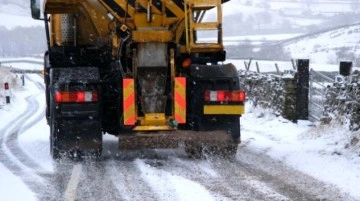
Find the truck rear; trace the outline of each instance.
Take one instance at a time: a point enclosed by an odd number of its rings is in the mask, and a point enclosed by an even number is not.
[[[201,157],[206,150],[213,150],[231,157],[235,155],[240,138],[240,118],[244,111],[245,93],[241,89],[236,68],[231,64],[224,64],[226,54],[222,41],[222,3],[227,2],[219,0],[45,0],[41,8],[38,0],[31,0],[32,18],[44,20],[48,47],[44,57],[44,64],[46,92],[46,116],[50,129],[50,149],[53,157],[58,158],[64,154],[91,153],[100,156],[102,147],[102,135],[105,133],[119,136],[119,148],[161,148],[174,147],[184,143],[185,150],[189,156]],[[212,12],[211,21],[203,18],[208,11]]]

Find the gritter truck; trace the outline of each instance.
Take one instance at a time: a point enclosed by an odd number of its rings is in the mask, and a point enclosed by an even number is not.
[[[222,16],[222,4],[229,0],[42,0],[31,0],[31,12],[34,19],[43,20],[45,24],[47,47],[44,57],[44,77],[46,89],[46,118],[50,128],[50,149],[52,157],[56,159],[65,155],[92,154],[100,157],[102,150],[104,133],[118,136],[119,148],[165,148],[183,146],[190,157],[201,157],[211,149],[213,153],[231,157],[235,156],[240,139],[240,118],[244,111],[245,93],[241,89],[236,68],[232,63],[224,63],[227,55],[223,45]]]

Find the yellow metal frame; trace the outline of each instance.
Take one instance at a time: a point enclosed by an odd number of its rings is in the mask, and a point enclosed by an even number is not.
[[[189,0],[185,0],[186,2],[185,4],[184,2],[185,22],[185,30],[186,46],[186,51],[189,53],[191,53],[190,43],[190,39],[188,38],[190,38],[189,33],[191,31],[189,26],[190,20],[191,19],[189,15],[188,6],[189,6],[187,2],[189,2],[187,1]]]
[[[76,0],[46,0],[44,3],[44,12],[51,15],[50,20],[50,46],[63,46],[62,35],[61,18],[61,14],[76,14],[77,25],[82,27],[77,29],[77,36],[76,40],[78,44],[87,44],[85,45],[99,43],[101,37],[103,43],[107,43],[110,41],[108,37],[109,30],[108,25],[110,21],[105,8],[99,5],[98,1]]]
[[[138,131],[145,131],[164,130],[173,130],[174,128],[169,125],[166,124],[167,120],[165,114],[163,113],[147,113],[149,114],[145,114],[144,117],[137,117],[137,119],[139,123],[140,124],[133,128],[133,130]]]
[[[184,11],[185,13],[185,26],[186,50],[188,53],[195,52],[216,52],[224,50],[222,38],[222,15],[221,0],[186,0]],[[217,43],[211,43],[207,42],[197,43],[195,40],[195,35],[197,31],[201,31],[204,30],[217,30],[218,34]],[[217,13],[217,21],[213,22],[202,22],[202,19],[206,11],[215,8]],[[194,12],[199,12],[199,18],[195,19],[194,16]]]
[[[61,39],[61,20],[55,15],[63,13],[71,13],[79,15],[82,21],[77,23],[89,28],[81,28],[80,39],[78,44],[96,44],[99,40],[111,43],[111,40],[118,41],[110,38],[117,35],[111,33],[108,29],[110,22],[118,25],[125,24],[133,31],[132,39],[135,42],[174,42],[180,45],[181,38],[185,33],[185,44],[182,44],[180,48],[181,53],[202,52],[214,52],[223,50],[222,37],[222,17],[221,0],[184,0],[183,8],[172,0],[162,0],[162,7],[155,7],[150,0],[136,0],[134,6],[123,0],[114,0],[114,3],[121,9],[127,13],[126,16],[120,16],[116,13],[115,9],[107,5],[104,0],[93,1],[87,0],[45,0],[44,12],[51,14],[51,46],[56,45],[60,46],[63,45]],[[218,30],[218,39],[217,43],[195,43],[193,34],[198,30]],[[214,23],[202,22],[202,17],[208,9],[216,9],[218,18]],[[139,11],[138,7],[146,8],[150,7],[150,21],[147,12]],[[194,21],[193,12],[200,12],[199,17]],[[165,14],[167,10],[175,14],[169,17]],[[108,15],[109,13],[115,18],[112,22]],[[114,46],[116,53],[116,43]]]
[[[133,31],[132,34],[132,40],[135,42],[168,42],[172,41],[173,37],[173,33],[170,31],[153,31],[147,30],[145,31]]]

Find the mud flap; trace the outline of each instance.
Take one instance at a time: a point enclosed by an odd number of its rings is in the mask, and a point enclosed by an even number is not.
[[[56,68],[50,69],[50,137],[50,147],[53,158],[58,158],[64,156],[68,156],[72,157],[84,154],[89,154],[98,156],[101,154],[102,146],[102,132],[100,104],[97,96],[93,101],[85,102],[87,101],[60,101],[55,98],[56,91],[61,90],[85,91],[87,90],[100,92],[100,90],[98,69],[94,67],[78,67],[76,68]],[[69,98],[71,95],[64,95],[65,98]],[[82,100],[86,100],[85,96]]]
[[[102,146],[102,141],[101,126],[99,121],[86,120],[81,120],[77,119],[75,120],[60,120],[58,128],[58,138],[57,138],[59,150],[77,150],[83,152],[89,152],[99,150],[101,150]]]

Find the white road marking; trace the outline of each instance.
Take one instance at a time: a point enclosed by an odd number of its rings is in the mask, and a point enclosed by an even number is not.
[[[76,190],[79,182],[80,176],[82,170],[82,166],[81,164],[78,164],[74,165],[72,173],[68,184],[64,195],[64,201],[74,201],[76,198]]]

